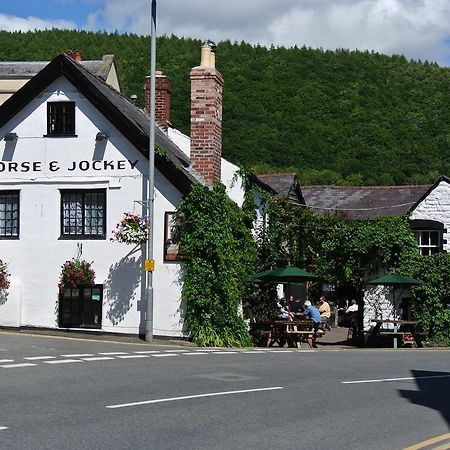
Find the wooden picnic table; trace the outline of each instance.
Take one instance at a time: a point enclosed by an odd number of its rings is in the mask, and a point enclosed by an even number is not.
[[[314,331],[314,323],[308,320],[275,320],[273,323],[272,334],[268,343],[268,346],[272,346],[276,342],[282,347],[286,342],[289,347],[299,347],[304,342],[308,343],[310,348],[316,348],[316,339],[321,337],[326,333],[322,330],[318,331]]]
[[[398,339],[400,338],[402,342],[402,345],[411,344],[422,348],[422,342],[421,338],[425,335],[417,330],[419,321],[415,321],[398,319],[372,319],[370,320],[376,324],[370,332],[370,337],[379,336],[393,337],[393,348],[398,348]],[[386,325],[393,325],[392,329],[384,327]]]

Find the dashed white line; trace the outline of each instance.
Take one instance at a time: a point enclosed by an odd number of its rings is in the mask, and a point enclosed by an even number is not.
[[[12,359],[0,359],[0,363],[10,363],[15,361]]]
[[[106,406],[106,408],[112,409],[143,405],[147,404],[151,404],[183,400],[198,398],[231,395],[246,393],[259,392],[277,390],[284,389],[280,386],[276,386],[278,387],[261,388],[242,390],[231,391],[217,392],[202,394],[191,395],[178,397],[158,399],[145,401],[113,405]]]
[[[49,364],[62,364],[78,362],[82,362],[81,360],[77,359],[65,359],[61,360],[54,360],[44,361],[44,363]]]
[[[211,349],[212,348],[201,348],[199,349],[194,349],[194,351],[203,352],[218,352],[219,350],[215,348]]]
[[[94,354],[90,353],[83,353],[81,354],[64,354],[60,356],[65,357],[74,358],[85,357],[94,356]]]
[[[202,355],[206,355],[209,353],[203,352],[185,352],[187,353],[183,353],[183,355],[191,356],[195,355],[193,356]]]
[[[8,429],[8,427],[2,426],[0,427],[0,431]]]
[[[163,350],[163,352],[172,353],[184,353],[189,351],[182,349],[184,350],[175,349],[173,350]]]
[[[5,368],[16,368],[27,367],[36,366],[36,364],[32,363],[18,363],[20,364],[15,364],[1,365],[0,367]]]
[[[151,354],[160,353],[160,351],[158,350],[148,350],[144,351],[135,351],[132,353],[141,354]]]
[[[24,357],[25,360],[41,360],[52,359],[56,359],[56,357],[54,356],[38,356],[34,357]]]
[[[143,355],[134,354],[136,355],[121,355],[117,356],[117,358],[124,359],[144,358],[148,358],[150,356],[148,355],[141,354]]]
[[[111,360],[115,359],[113,357],[103,356],[101,357],[96,357],[80,358],[84,361],[98,361]]]
[[[150,355],[153,357],[163,357],[178,356],[177,354],[173,354],[166,353],[164,354],[154,354]]]
[[[117,355],[126,355],[130,354],[127,352],[100,352],[97,354],[102,355],[114,356]]]

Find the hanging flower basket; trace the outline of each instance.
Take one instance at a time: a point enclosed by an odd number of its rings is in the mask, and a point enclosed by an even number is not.
[[[10,285],[9,277],[10,275],[8,272],[7,268],[7,264],[0,260],[0,294],[5,294],[8,289]]]
[[[81,286],[88,286],[94,284],[95,272],[92,267],[92,264],[84,260],[72,259],[73,260],[67,261],[63,264],[59,282],[59,288],[61,293],[64,289],[73,288],[77,288]]]
[[[123,219],[116,225],[116,229],[112,232],[113,236],[111,239],[113,241],[117,241],[122,243],[131,244],[137,245],[145,242],[148,237],[149,225],[145,219],[137,215],[129,213],[125,213]]]

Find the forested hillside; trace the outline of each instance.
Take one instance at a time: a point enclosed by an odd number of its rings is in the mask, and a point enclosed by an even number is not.
[[[434,182],[440,173],[450,175],[450,70],[433,64],[410,61],[401,56],[390,57],[371,52],[327,51],[304,48],[268,48],[226,41],[217,44],[217,67],[224,76],[224,123],[223,152],[225,157],[236,163],[244,164],[258,171],[297,171],[303,184],[412,184]],[[0,60],[48,60],[66,49],[81,49],[84,59],[99,59],[103,54],[115,53],[125,95],[137,94],[143,104],[143,83],[149,67],[149,38],[129,35],[53,30],[39,32],[17,33],[0,32]],[[190,68],[199,64],[201,41],[172,37],[158,37],[157,50],[157,65],[173,82],[172,105],[172,123],[178,128],[189,134]]]

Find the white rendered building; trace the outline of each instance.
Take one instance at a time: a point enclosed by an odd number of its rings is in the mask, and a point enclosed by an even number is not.
[[[11,284],[7,296],[0,300],[0,327],[36,327],[70,329],[89,329],[116,333],[143,334],[145,330],[144,244],[136,246],[111,241],[112,232],[126,211],[145,216],[148,187],[148,163],[149,127],[148,116],[120,93],[66,54],[60,54],[0,107],[0,259],[7,263]],[[202,102],[202,92],[207,88],[217,99],[214,111],[203,108],[201,120],[193,120],[193,133],[203,138],[190,140],[179,133],[180,142],[184,139],[184,153],[169,136],[177,133],[159,125],[156,129],[156,144],[162,151],[155,154],[154,255],[156,266],[153,276],[154,300],[154,336],[185,336],[183,327],[182,274],[175,247],[170,242],[170,219],[183,195],[188,192],[193,183],[210,183],[221,177],[221,111],[222,79],[208,55],[210,48],[204,48],[201,66],[192,69],[192,111]],[[91,262],[96,273],[95,286],[68,290],[59,295],[58,282],[63,263],[73,257]],[[225,162],[224,181],[231,179],[236,167]],[[213,156],[201,150],[204,140],[216,151]],[[238,202],[242,200],[242,192],[236,186],[231,191]],[[202,168],[213,160],[215,167],[214,175]],[[189,158],[189,148],[194,148],[194,159]],[[201,129],[205,123],[210,125],[206,133]]]

